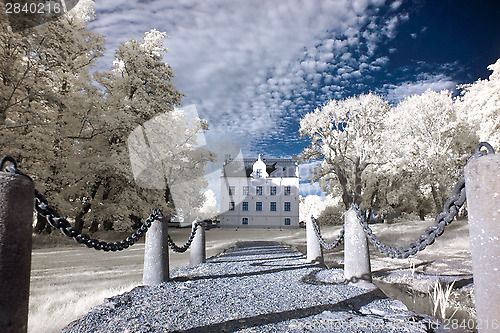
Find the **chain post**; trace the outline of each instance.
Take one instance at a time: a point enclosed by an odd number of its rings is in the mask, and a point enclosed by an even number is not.
[[[372,283],[370,259],[369,254],[368,241],[363,227],[360,223],[356,210],[352,206],[344,215],[345,234],[344,235],[344,274],[345,280],[350,282],[358,286],[372,289],[374,286]]]
[[[498,326],[496,322],[500,317],[500,240],[500,154],[494,154],[491,149],[488,155],[471,159],[464,169],[468,214],[469,231],[471,246],[472,263],[474,282],[474,291],[478,322],[482,323],[479,333],[498,331],[493,326]]]
[[[170,279],[169,272],[169,259],[168,236],[168,222],[166,218],[162,216],[162,217],[154,221],[146,233],[144,262],[143,279],[143,285],[156,285],[169,280]]]
[[[193,229],[197,229],[193,241],[191,245],[190,254],[190,265],[194,265],[206,262],[206,252],[205,229],[205,221],[199,221],[198,218],[193,221]]]
[[[315,231],[313,218],[312,216],[307,219],[306,224],[306,229],[307,251],[307,262],[311,263],[316,262],[320,264],[320,265],[324,265],[324,261],[322,249]]]
[[[12,333],[27,332],[29,292],[32,242],[32,228],[34,204],[34,184],[28,177],[10,172],[3,172],[3,164],[7,161],[3,158],[0,169],[0,289],[0,332]],[[14,161],[9,161],[15,165]]]
[[[317,238],[321,246],[326,249],[329,250],[333,249],[341,244],[343,240],[344,236],[344,224],[342,224],[342,228],[340,232],[338,237],[331,243],[327,243],[323,238],[320,232],[319,227],[316,220],[315,220],[313,216],[311,219],[313,223],[313,227]]]

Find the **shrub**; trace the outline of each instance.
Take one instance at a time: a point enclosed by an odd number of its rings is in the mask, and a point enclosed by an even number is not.
[[[318,218],[318,222],[322,225],[342,225],[343,223],[343,215],[345,211],[343,205],[339,204],[340,205],[328,206],[321,212],[321,213]]]

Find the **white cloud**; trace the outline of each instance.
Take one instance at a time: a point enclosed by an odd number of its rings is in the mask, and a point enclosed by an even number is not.
[[[457,83],[448,76],[443,74],[432,75],[430,74],[420,74],[415,81],[410,81],[404,82],[398,85],[387,84],[383,86],[387,94],[387,98],[392,102],[398,102],[404,99],[405,97],[417,94],[421,94],[429,89],[436,91],[440,91],[444,89],[450,90],[452,91],[456,89]]]
[[[299,164],[299,177],[301,181],[306,181],[313,176],[313,172],[316,167],[322,162],[320,161],[310,161],[312,162],[308,162]]]
[[[299,176],[300,180],[299,189],[299,193],[304,197],[310,195],[318,195],[324,198],[324,195],[320,187],[318,182],[311,183],[309,180],[313,177],[313,171],[317,165],[321,163],[320,161],[313,161],[311,162],[303,163],[299,164]]]
[[[394,1],[391,5],[391,9],[395,10],[399,8],[401,6],[402,2],[401,0],[396,0],[398,1]]]
[[[323,198],[324,198],[324,194],[321,189],[319,185],[320,184],[316,182],[314,183],[300,183],[299,186],[299,194],[304,197],[311,195],[317,195]]]

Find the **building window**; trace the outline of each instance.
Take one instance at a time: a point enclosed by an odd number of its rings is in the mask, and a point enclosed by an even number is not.
[[[242,223],[243,225],[247,225],[248,223],[248,218],[242,218]]]
[[[270,210],[272,211],[276,211],[276,202],[271,202],[270,205]]]
[[[234,211],[235,207],[235,202],[233,202],[231,201],[229,206],[229,210]]]
[[[242,210],[244,211],[248,211],[248,202],[243,202],[242,205]]]
[[[235,195],[235,186],[229,186],[229,195]]]
[[[285,186],[284,193],[284,195],[290,195],[291,191],[291,187],[289,186]]]
[[[248,195],[249,193],[249,186],[243,186],[243,195]]]
[[[286,225],[290,225],[291,219],[289,218],[285,218],[284,223]]]
[[[262,195],[262,186],[257,186],[256,191],[256,195]]]
[[[270,195],[276,195],[276,188],[277,190],[276,186],[272,186],[270,189]]]
[[[285,202],[284,206],[284,210],[286,211],[290,211],[291,209],[291,207],[290,202]]]
[[[256,202],[256,211],[262,211],[262,202]]]
[[[262,169],[257,169],[256,172],[256,177],[262,177]]]

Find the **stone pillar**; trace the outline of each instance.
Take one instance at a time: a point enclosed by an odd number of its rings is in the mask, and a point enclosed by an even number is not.
[[[160,221],[156,220],[151,225],[146,234],[144,263],[143,280],[143,285],[156,285],[169,280],[169,258],[168,235],[168,222],[166,218],[162,218]]]
[[[344,218],[345,235],[344,236],[344,276],[346,280],[359,286],[363,286],[372,287],[371,282],[372,282],[370,261],[368,243],[364,230],[359,221],[355,210],[352,208],[345,213]]]
[[[464,170],[466,185],[469,230],[471,249],[475,300],[478,323],[482,323],[478,332],[498,332],[500,328],[500,154],[491,154],[472,159],[466,166]]]
[[[314,229],[313,225],[312,216],[307,219],[306,224],[306,229],[307,251],[307,262],[311,263],[316,262],[320,264],[320,265],[324,265],[324,261],[322,249],[317,236]]]
[[[196,223],[199,224],[195,234],[195,236],[191,245],[190,254],[190,265],[194,265],[206,262],[206,255],[205,232],[205,221],[199,221],[196,218],[193,222],[193,229]]]
[[[6,172],[0,172],[0,332],[15,333],[27,331],[31,257],[33,212],[34,210],[34,184],[28,177]]]

